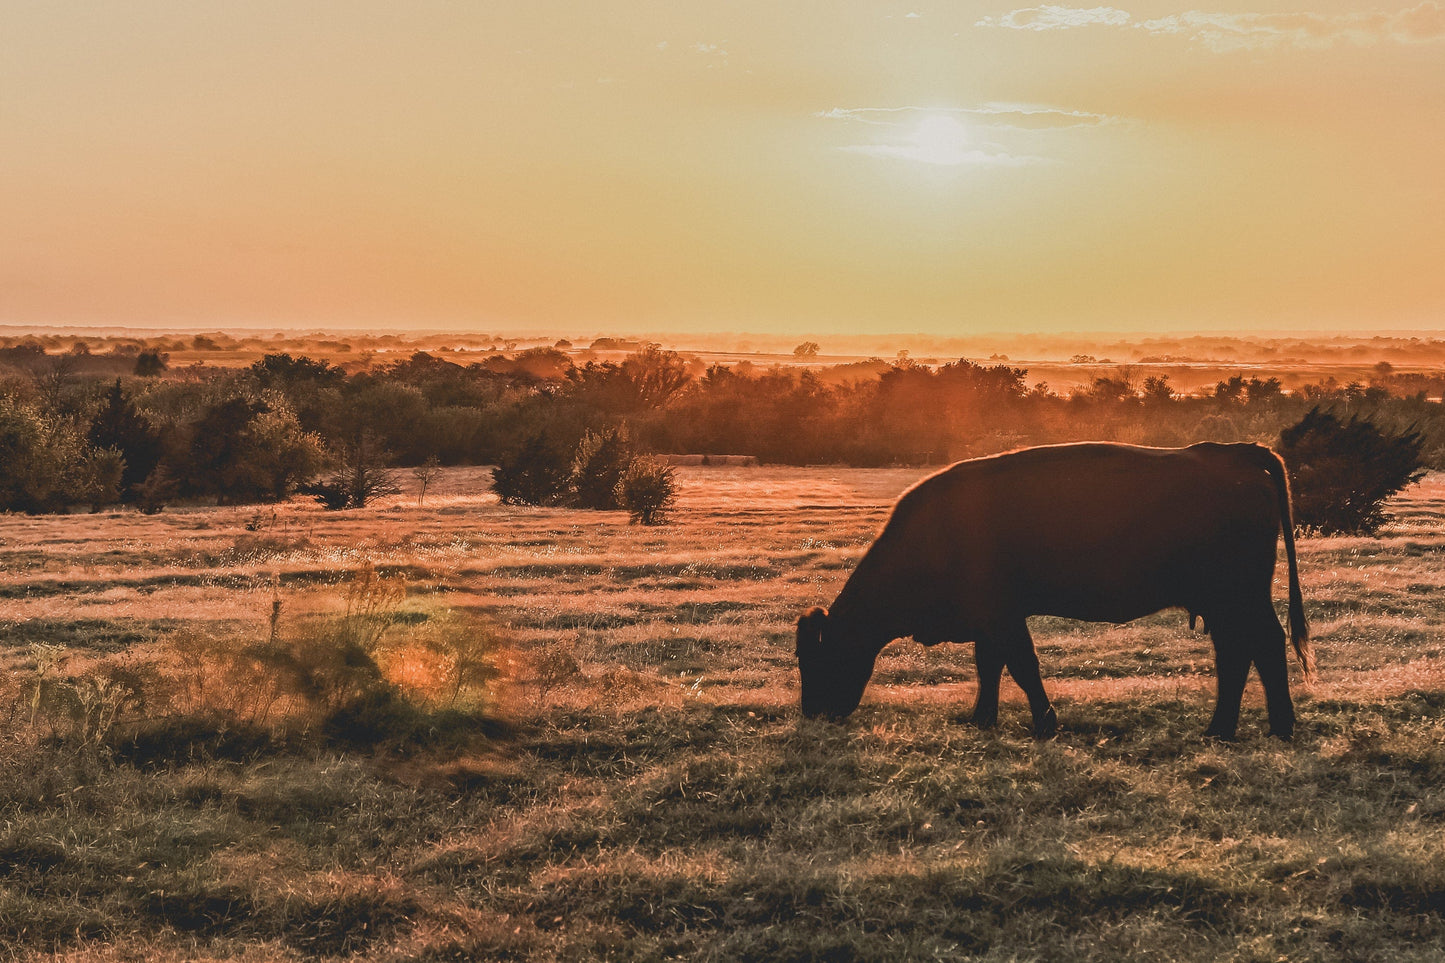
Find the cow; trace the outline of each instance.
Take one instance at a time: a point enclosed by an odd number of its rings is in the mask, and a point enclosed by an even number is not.
[[[1313,679],[1314,663],[1299,585],[1287,473],[1280,455],[1261,445],[1203,443],[1176,449],[1105,443],[1081,443],[1037,447],[959,462],[918,482],[900,497],[883,529],[854,569],[830,609],[812,608],[796,624],[803,715],[843,718],[858,706],[882,648],[907,635],[928,647],[943,641],[974,642],[979,687],[971,720],[982,729],[996,725],[1001,674],[1005,667],[1028,698],[1035,736],[1052,738],[1059,723],[1041,680],[1039,663],[1026,620],[1036,614],[1120,624],[1167,608],[1182,608],[1213,636],[1218,696],[1206,736],[1233,740],[1250,665],[1256,666],[1265,691],[1270,734],[1288,740],[1295,726],[1282,628],[1271,601],[1277,537],[1282,530],[1288,569],[1288,620],[1291,638],[1306,681]]]

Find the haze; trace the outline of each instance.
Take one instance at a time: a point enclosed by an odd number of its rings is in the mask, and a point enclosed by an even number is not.
[[[917,332],[1429,329],[1445,318],[1445,8],[1432,0],[1373,6],[1315,0],[1305,9],[1259,0],[1204,7],[1156,2],[1087,8],[990,3],[416,2],[6,2],[0,21],[0,324],[329,326],[404,329]]]

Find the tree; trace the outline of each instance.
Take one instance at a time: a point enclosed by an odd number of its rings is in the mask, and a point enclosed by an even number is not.
[[[1173,400],[1174,392],[1168,375],[1160,375],[1156,376],[1148,376],[1143,380],[1142,397],[1145,404],[1153,406],[1162,406]]]
[[[305,486],[300,490],[314,497],[329,509],[338,510],[364,507],[375,498],[399,492],[393,471],[387,466],[390,459],[373,433],[364,430],[343,442],[337,454],[338,469],[328,481]]]
[[[124,463],[117,484],[122,501],[133,501],[138,497],[137,488],[155,469],[163,454],[160,435],[138,411],[132,401],[123,390],[121,380],[117,378],[91,421],[88,432],[88,442],[97,449],[113,449],[119,453]]]
[[[596,432],[588,431],[579,443],[573,459],[570,485],[573,499],[579,508],[606,510],[619,508],[617,491],[620,480],[634,458],[630,436],[625,426],[619,426]]]
[[[145,377],[156,377],[168,369],[169,355],[157,349],[148,349],[140,352],[136,357],[133,372],[136,376]]]
[[[796,359],[803,360],[816,358],[820,351],[820,347],[818,343],[811,341],[806,341],[796,346],[793,350],[793,355]]]
[[[651,457],[641,456],[631,460],[618,482],[616,494],[617,502],[628,511],[632,522],[649,526],[666,524],[676,504],[675,470]]]
[[[439,461],[436,455],[431,455],[420,465],[413,468],[412,473],[419,485],[418,496],[418,507],[424,505],[424,500],[428,487],[440,472]]]
[[[492,487],[503,504],[516,505],[546,505],[555,504],[566,496],[572,472],[573,453],[568,447],[557,444],[544,433],[530,435],[518,449],[501,459],[493,472]]]
[[[90,445],[81,431],[72,420],[45,413],[0,394],[0,511],[20,511],[31,513],[63,512],[73,503],[85,503],[94,508],[116,500],[121,467],[120,454],[112,449],[97,449]]]
[[[1317,407],[1280,434],[1279,450],[1288,465],[1293,492],[1296,524],[1326,534],[1373,534],[1388,520],[1383,508],[1387,499],[1425,474],[1421,458],[1423,438],[1416,430],[1393,434],[1354,414],[1347,422]]]

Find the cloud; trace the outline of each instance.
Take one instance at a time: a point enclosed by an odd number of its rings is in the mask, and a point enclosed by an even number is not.
[[[1110,7],[1076,8],[1052,5],[1044,5],[1037,7],[1018,9],[998,18],[986,17],[976,22],[976,26],[998,27],[1037,31],[1072,28],[1093,25],[1119,26],[1128,22],[1131,16],[1125,11]]]
[[[966,108],[937,108],[917,106],[906,106],[879,108],[836,108],[816,114],[820,118],[858,121],[863,123],[897,127],[907,121],[899,115],[955,115],[978,119],[984,126],[1031,130],[1050,128],[1085,127],[1118,122],[1119,118],[1108,115],[1044,105],[995,103],[986,103]]]
[[[847,108],[837,107],[815,114],[818,118],[871,127],[871,143],[847,144],[836,149],[848,153],[878,158],[905,160],[941,166],[980,165],[1013,167],[1053,162],[1048,158],[1019,145],[1040,145],[1039,137],[1050,132],[1116,122],[1116,118],[1101,114],[1044,105],[988,103],[965,108],[930,108],[915,106]]]
[[[991,152],[980,149],[966,149],[942,150],[922,144],[899,144],[895,145],[850,145],[839,147],[839,151],[880,158],[902,159],[942,166],[977,165],[1000,166],[1023,166],[1046,162],[1045,158],[1026,155],[1014,155],[1003,152]]]
[[[1155,35],[1181,36],[1216,52],[1253,51],[1283,48],[1322,49],[1345,43],[1368,45],[1386,42],[1423,43],[1445,39],[1445,9],[1438,0],[1422,0],[1417,5],[1391,13],[1380,11],[1339,14],[1304,12],[1277,14],[1249,13],[1223,13],[1194,10],[1153,19],[1134,20],[1128,12],[1110,7],[1079,8],[1048,5],[1018,9],[998,17],[984,17],[975,26],[1037,31],[1097,26],[1132,29]]]

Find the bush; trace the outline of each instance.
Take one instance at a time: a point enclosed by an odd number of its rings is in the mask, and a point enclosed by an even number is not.
[[[624,425],[597,432],[587,432],[579,443],[572,464],[571,486],[574,504],[582,508],[604,510],[619,508],[618,486],[625,472],[634,459],[629,433]]]
[[[1374,534],[1386,520],[1384,501],[1425,474],[1421,454],[1423,440],[1419,432],[1389,433],[1368,420],[1353,416],[1343,422],[1332,413],[1313,408],[1297,423],[1281,432],[1279,450],[1289,467],[1296,525],[1325,534]]]
[[[567,495],[572,475],[573,452],[557,444],[544,434],[537,434],[530,437],[517,451],[502,459],[493,472],[492,487],[504,505],[553,505],[564,499]]]
[[[647,525],[665,524],[674,508],[676,499],[674,469],[650,457],[643,456],[632,459],[617,484],[616,497],[619,504],[628,511],[632,522]]]

